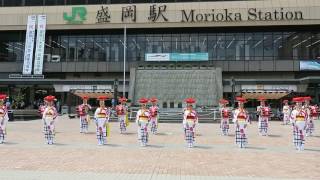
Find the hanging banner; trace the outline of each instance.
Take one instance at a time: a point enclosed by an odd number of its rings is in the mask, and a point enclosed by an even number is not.
[[[25,74],[30,75],[32,71],[33,52],[34,47],[35,29],[36,19],[36,15],[30,15],[28,16],[27,27],[25,45],[24,55],[23,72],[21,73]]]
[[[35,58],[34,67],[34,74],[37,75],[42,75],[43,69],[43,63],[44,53],[45,41],[46,23],[46,15],[38,15],[37,33],[36,44]]]

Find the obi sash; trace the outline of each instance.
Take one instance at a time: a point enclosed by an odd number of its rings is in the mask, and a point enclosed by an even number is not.
[[[53,110],[48,110],[50,111],[47,111],[45,115],[45,119],[47,122],[48,123],[49,123],[54,120],[54,115],[52,111]]]
[[[262,111],[262,116],[267,117],[270,115],[270,112],[269,108],[263,108]]]
[[[119,105],[116,109],[117,113],[117,115],[125,115],[125,111],[124,107],[120,106]]]
[[[156,117],[158,113],[157,111],[153,111],[152,113],[151,111],[151,116],[154,117]]]
[[[223,118],[228,118],[229,116],[229,114],[228,110],[223,110],[222,113]]]
[[[237,116],[237,120],[240,122],[245,122],[246,120],[246,116],[242,115],[238,115],[240,116]]]
[[[305,116],[301,115],[297,115],[296,117],[296,121],[305,121]]]
[[[54,117],[54,113],[52,109],[50,109],[46,112],[45,117],[48,118],[53,118]]]
[[[108,116],[104,113],[98,113],[97,116],[97,118],[106,118]]]
[[[193,116],[188,115],[186,118],[186,121],[189,126],[193,126],[195,123],[196,118],[197,117]]]
[[[148,116],[141,115],[140,117],[139,115],[139,121],[148,122],[149,119]]]

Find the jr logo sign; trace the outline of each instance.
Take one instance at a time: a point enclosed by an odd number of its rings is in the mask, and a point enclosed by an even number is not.
[[[85,7],[72,7],[72,11],[71,15],[69,15],[65,12],[63,13],[63,17],[65,21],[66,21],[70,24],[82,24],[86,19],[87,11]]]

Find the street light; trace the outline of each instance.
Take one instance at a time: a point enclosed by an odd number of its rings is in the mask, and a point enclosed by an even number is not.
[[[230,85],[232,89],[232,106],[235,107],[235,80],[233,76],[231,78]]]
[[[119,82],[117,78],[114,80],[114,88],[113,86],[114,90],[114,98],[113,96],[114,100],[114,104],[115,106],[118,102],[116,101],[118,101],[117,96],[118,98],[118,88]]]
[[[125,81],[126,77],[126,73],[125,75],[126,71],[125,73],[126,69],[126,45],[127,47],[126,40],[127,40],[126,33],[127,35],[126,29],[127,31],[126,27],[126,23],[125,25],[124,30],[124,44],[123,42],[124,49],[124,53],[123,68],[123,97],[125,97],[125,85],[126,79]]]

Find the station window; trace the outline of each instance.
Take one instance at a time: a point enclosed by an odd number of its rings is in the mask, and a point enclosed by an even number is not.
[[[86,4],[86,0],[67,0],[67,5],[85,5]]]
[[[6,6],[21,6],[23,1],[21,0],[3,0],[3,5]]]
[[[170,108],[174,108],[174,102],[170,102]]]
[[[163,108],[167,108],[167,102],[163,102],[162,107]]]
[[[65,0],[45,0],[45,5],[49,5],[47,6],[52,5],[65,5]]]
[[[25,0],[25,6],[43,6],[44,4],[44,0]]]

